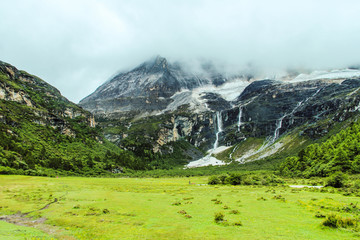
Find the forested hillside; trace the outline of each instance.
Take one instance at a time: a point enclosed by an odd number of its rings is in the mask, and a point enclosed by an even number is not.
[[[330,174],[338,171],[350,173],[360,173],[360,121],[358,120],[352,124],[352,125],[341,131],[324,142],[319,144],[317,143],[309,145],[298,153],[297,156],[288,157],[280,166],[280,172],[284,175],[309,177],[316,176],[327,176]]]
[[[121,149],[104,138],[99,127],[97,127],[93,117],[90,113],[63,97],[58,90],[37,77],[31,75],[8,64],[0,62],[0,173],[7,174],[13,173],[35,175],[72,174],[99,174],[120,171],[124,168],[137,169],[146,169],[145,165],[131,153]]]

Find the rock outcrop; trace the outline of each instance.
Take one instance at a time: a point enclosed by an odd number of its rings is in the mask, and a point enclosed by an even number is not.
[[[80,107],[64,98],[57,89],[38,78],[23,71],[20,71],[13,66],[4,62],[0,62],[0,100],[14,102],[28,106],[34,116],[31,120],[36,123],[44,126],[47,125],[59,130],[64,134],[72,137],[76,137],[76,132],[71,127],[68,119],[81,119],[91,127],[96,127],[94,116]],[[0,111],[0,119],[7,124],[11,124],[11,120],[4,117]]]

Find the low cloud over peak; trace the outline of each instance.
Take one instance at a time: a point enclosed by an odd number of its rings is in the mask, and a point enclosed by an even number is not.
[[[358,12],[360,1],[303,0],[299,1],[245,1],[230,0],[220,1],[205,0],[193,1],[187,0],[178,2],[157,0],[151,1],[138,0],[132,1],[69,0],[57,1],[33,0],[15,0],[3,2],[0,12],[2,18],[0,30],[3,34],[0,40],[0,59],[41,77],[61,90],[66,97],[76,102],[93,91],[117,71],[132,68],[158,54],[166,58],[171,62],[179,61],[188,62],[202,60],[211,61],[216,65],[232,71],[253,66],[270,72],[285,69],[308,68],[312,69],[339,68],[360,63],[360,49],[357,45],[360,41],[360,16]]]

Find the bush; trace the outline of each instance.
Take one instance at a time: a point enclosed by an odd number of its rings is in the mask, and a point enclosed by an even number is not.
[[[218,223],[225,221],[224,220],[225,215],[221,212],[217,212],[218,213],[215,213],[214,220],[217,224]]]
[[[347,179],[348,178],[347,175],[341,172],[337,172],[333,174],[332,174],[327,180],[326,186],[332,186],[330,187],[340,188],[344,186]]]
[[[338,227],[338,216],[334,214],[328,216],[327,217],[322,223],[322,225],[329,227],[336,228]]]
[[[208,184],[211,185],[216,185],[221,183],[219,182],[221,182],[217,176],[210,176],[208,180]]]
[[[181,205],[181,202],[177,201],[177,202],[172,203],[172,205],[177,206]]]
[[[231,210],[230,213],[233,214],[238,214],[241,213],[237,210]]]
[[[180,210],[179,212],[178,210],[178,213],[184,215],[188,213],[184,210]]]
[[[16,172],[16,170],[12,168],[8,167],[0,166],[0,174],[10,174],[8,175],[15,174]]]
[[[221,184],[226,184],[227,182],[227,180],[229,176],[227,174],[223,174],[218,177],[219,181],[220,179]]]
[[[325,218],[326,216],[319,212],[318,211],[315,215],[316,218]]]
[[[229,174],[231,175],[223,174],[219,176],[213,176],[209,177],[208,184],[213,185],[220,184],[241,185],[276,185],[284,183],[284,180],[273,174],[269,175],[259,174],[234,173],[233,173]]]
[[[238,185],[242,184],[242,182],[243,176],[240,174],[231,174],[228,178],[228,180],[227,180],[229,184],[234,185]]]
[[[332,214],[328,216],[327,217],[322,223],[322,225],[333,228],[352,228],[357,226],[357,221],[353,219],[349,218],[344,218],[335,214]]]
[[[242,222],[240,221],[238,221],[234,223],[234,226],[242,226]]]
[[[360,189],[360,180],[355,180],[357,181],[354,181],[352,185],[354,185],[352,187],[356,189]]]

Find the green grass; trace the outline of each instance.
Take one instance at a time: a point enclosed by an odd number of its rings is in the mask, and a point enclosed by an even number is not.
[[[185,178],[78,178],[74,177],[54,178],[19,176],[0,176],[0,215],[8,215],[20,211],[24,213],[32,211],[27,217],[48,219],[41,226],[42,230],[58,239],[205,239],[242,239],[358,239],[357,229],[347,229],[326,227],[321,224],[325,219],[314,216],[321,212],[325,217],[334,212],[345,218],[358,218],[359,214],[356,210],[349,212],[345,206],[353,206],[359,202],[359,197],[345,196],[340,194],[310,190],[295,190],[285,186],[270,187],[252,186],[202,185],[207,182],[208,177]],[[19,227],[0,221],[0,235]],[[23,236],[15,236],[7,239],[21,239],[39,234],[38,230],[31,230]],[[224,215],[223,221],[214,221],[214,215],[219,212]],[[53,202],[56,197],[58,201],[41,210],[46,204]]]
[[[14,224],[12,224],[2,221],[0,221],[0,239],[8,240],[27,239],[31,240],[34,239],[48,240],[53,239],[55,239],[45,233],[37,229],[30,227],[19,226]]]

